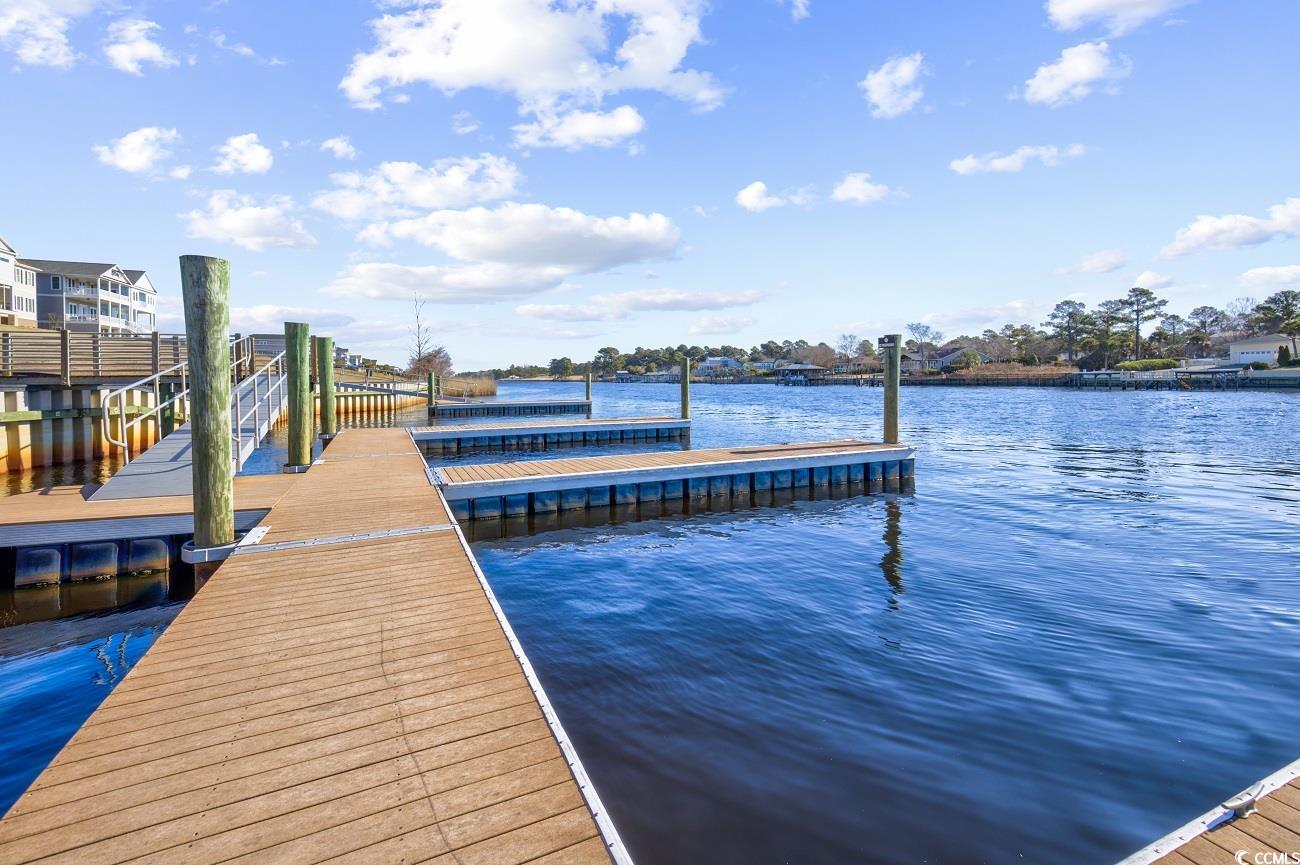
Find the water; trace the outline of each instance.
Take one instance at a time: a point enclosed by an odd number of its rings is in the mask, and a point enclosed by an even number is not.
[[[916,496],[797,502],[781,507],[586,528],[476,543],[474,549],[637,863],[1114,862],[1300,755],[1292,711],[1300,665],[1300,453],[1295,434],[1296,396],[1261,393],[1080,393],[1054,390],[916,388],[903,390],[903,438],[918,445]],[[696,386],[693,447],[879,434],[879,389]],[[596,386],[597,414],[623,416],[672,411],[676,386]],[[572,395],[568,385],[505,385],[503,396]]]

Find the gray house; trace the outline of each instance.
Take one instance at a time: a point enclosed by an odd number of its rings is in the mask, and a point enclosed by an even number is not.
[[[38,324],[42,327],[80,332],[108,334],[132,334],[153,332],[156,327],[156,292],[144,271],[129,271],[113,264],[30,259],[21,262],[36,271]]]

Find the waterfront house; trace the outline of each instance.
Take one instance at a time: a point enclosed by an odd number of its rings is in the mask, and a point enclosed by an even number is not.
[[[360,354],[350,354],[347,355],[347,360],[346,364],[349,369],[358,369],[361,367],[363,358]]]
[[[340,347],[336,345],[334,348],[334,356],[333,360],[335,366],[346,366],[348,361],[349,352],[347,348]]]
[[[156,292],[143,271],[127,271],[115,264],[48,260],[25,259],[21,262],[36,271],[38,326],[69,331],[120,335],[153,332],[156,320]]]
[[[980,364],[988,363],[990,360],[989,356],[975,350],[963,347],[958,347],[940,355],[936,359],[939,368],[954,366],[962,360],[965,353],[969,351],[974,353],[977,357]]]
[[[739,374],[743,371],[745,364],[732,357],[708,357],[698,365],[696,371],[698,375],[703,376],[734,375]]]
[[[904,352],[901,357],[900,367],[904,372],[913,373],[939,369],[941,365],[937,356],[929,355],[923,356],[920,352]]]
[[[847,360],[836,362],[832,367],[832,373],[837,375],[844,374],[857,374],[875,372],[880,372],[882,365],[880,359],[873,357],[858,357]]]
[[[758,361],[751,361],[746,364],[750,370],[756,373],[769,373],[775,370],[777,362],[772,360],[760,360]]]
[[[803,381],[823,378],[827,372],[827,368],[815,364],[799,363],[789,363],[775,368],[775,374],[782,381],[790,382]]]
[[[4,238],[0,236],[0,324],[19,327],[35,328],[37,323],[36,270],[20,261],[16,251]]]
[[[1277,364],[1279,349],[1283,346],[1291,347],[1291,338],[1281,334],[1268,334],[1249,337],[1231,342],[1229,348],[1231,364],[1247,364],[1255,362],[1263,362],[1272,365]]]

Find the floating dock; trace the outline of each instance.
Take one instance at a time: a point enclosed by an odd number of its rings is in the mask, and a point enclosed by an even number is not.
[[[485,519],[597,508],[641,502],[744,495],[770,490],[858,485],[862,492],[898,491],[912,482],[915,450],[908,446],[846,440],[840,441],[605,456],[436,468],[431,471],[458,520]]]
[[[466,425],[430,426],[411,428],[412,438],[430,453],[452,452],[477,448],[500,448],[541,449],[563,445],[592,444],[611,444],[625,442],[683,440],[689,435],[690,420],[662,417],[639,418],[500,422]]]
[[[405,429],[343,431],[308,472],[294,475],[253,534],[225,562],[0,822],[0,861],[7,862],[308,862],[629,863],[627,853],[437,487],[430,485],[420,453]]]
[[[541,401],[511,400],[490,401],[486,400],[439,400],[431,410],[431,420],[456,418],[580,414],[590,414],[592,404],[590,400],[545,400]]]
[[[1214,809],[1122,861],[1119,865],[1238,865],[1242,863],[1293,863],[1300,848],[1300,760],[1297,760]]]

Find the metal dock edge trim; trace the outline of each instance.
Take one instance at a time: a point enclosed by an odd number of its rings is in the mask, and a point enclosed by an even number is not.
[[[436,441],[474,437],[494,437],[514,435],[545,435],[562,433],[591,432],[631,429],[688,429],[691,425],[690,420],[667,418],[647,418],[641,419],[603,421],[599,420],[581,422],[575,421],[551,422],[545,426],[522,421],[509,426],[487,427],[468,425],[462,427],[450,426],[433,428],[427,427],[413,428],[412,437],[415,441]]]
[[[746,472],[823,467],[859,463],[888,462],[915,459],[915,447],[900,445],[890,449],[879,448],[868,451],[847,450],[822,453],[815,456],[791,456],[744,458],[706,462],[558,474],[536,475],[514,478],[452,482],[448,480],[441,469],[434,469],[433,473],[441,487],[453,500],[564,489],[566,482],[579,480],[582,487],[635,483],[649,475],[654,480],[680,480],[707,475],[718,469],[728,474],[733,466],[744,466]]]
[[[535,671],[479,565],[458,523],[453,519],[451,528],[469,561],[476,577],[539,705],[546,721],[564,756],[572,774],[605,842],[607,851],[616,865],[634,865],[632,860],[578,754],[562,725]],[[435,488],[444,508],[450,515],[450,509],[441,489]]]
[[[1221,823],[1231,812],[1221,806],[1217,806],[1121,861],[1116,865],[1148,865],[1173,852]],[[1300,776],[1300,758],[1261,780],[1259,799],[1286,785]]]

